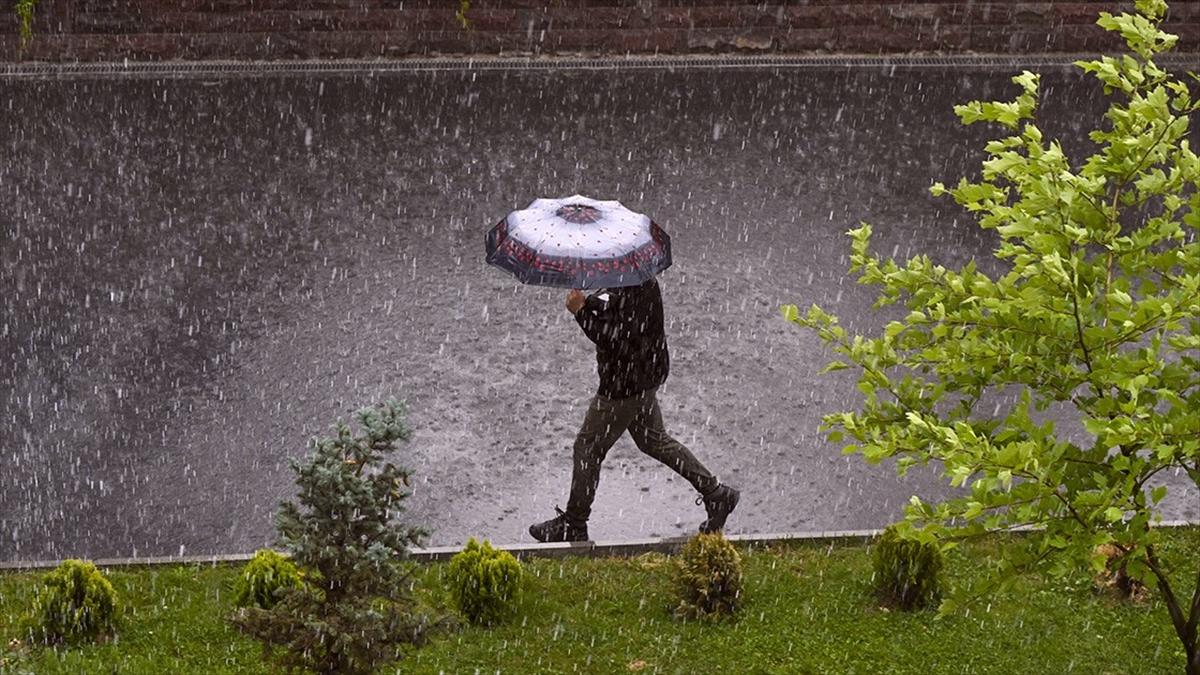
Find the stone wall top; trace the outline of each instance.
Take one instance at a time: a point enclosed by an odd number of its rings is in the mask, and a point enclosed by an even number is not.
[[[457,0],[39,0],[33,24],[34,40],[21,51],[12,0],[0,0],[0,60],[75,61],[238,59],[387,58],[460,54],[511,56],[581,54],[598,55],[720,53],[961,54],[1077,53],[1121,49],[1122,41],[1095,25],[1099,12],[1128,10],[1133,3],[1107,0],[1045,1],[1041,2],[921,0],[795,0],[787,2],[648,0],[473,0],[465,13],[467,26],[459,20]],[[1200,51],[1200,2],[1173,2],[1164,28],[1180,36],[1178,51]]]

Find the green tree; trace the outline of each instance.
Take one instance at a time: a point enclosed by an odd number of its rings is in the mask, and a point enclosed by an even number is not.
[[[416,611],[410,588],[411,565],[401,565],[409,544],[418,545],[427,531],[391,522],[409,493],[402,488],[410,484],[410,471],[382,461],[397,441],[410,438],[403,403],[392,400],[378,406],[360,409],[356,415],[366,434],[352,437],[350,428],[338,419],[335,438],[312,438],[312,454],[305,463],[292,460],[300,489],[298,503],[283,502],[276,518],[280,541],[305,574],[306,583],[283,593],[282,599],[269,610],[255,607],[241,609],[230,618],[236,627],[263,642],[265,652],[272,653],[285,668],[304,668],[320,673],[371,673],[380,664],[400,657],[403,644],[420,644],[434,620]]]
[[[945,551],[964,538],[1031,524],[1036,531],[1007,550],[982,594],[954,591],[940,606],[942,615],[995,589],[1011,586],[1018,572],[1040,570],[1060,576],[1104,567],[1097,545],[1116,545],[1131,577],[1157,585],[1186,654],[1188,675],[1200,675],[1200,568],[1182,571],[1198,579],[1189,604],[1173,593],[1172,574],[1159,555],[1158,509],[1166,487],[1146,491],[1147,480],[1164,470],[1181,468],[1200,487],[1200,242],[1200,161],[1188,142],[1189,115],[1198,108],[1186,83],[1154,63],[1154,56],[1171,48],[1177,38],[1158,29],[1168,6],[1163,0],[1136,0],[1134,14],[1100,13],[1099,26],[1121,34],[1132,53],[1075,64],[1100,82],[1111,101],[1102,127],[1089,134],[1097,150],[1081,162],[1068,158],[1059,142],[1044,138],[1036,123],[1040,77],[1029,71],[1013,78],[1021,93],[1010,102],[972,102],[953,108],[963,123],[999,123],[1008,135],[988,143],[979,182],[960,180],[955,188],[933,184],[932,195],[949,195],[999,237],[994,253],[1004,273],[993,278],[970,263],[958,270],[945,269],[922,254],[901,264],[870,253],[871,225],[851,230],[851,269],[861,283],[880,287],[876,307],[902,303],[909,312],[873,337],[848,334],[835,317],[815,305],[804,315],[793,304],[780,307],[785,318],[812,330],[842,356],[826,369],[855,368],[862,399],[860,410],[825,415],[823,429],[872,463],[895,456],[900,476],[916,463],[938,459],[955,487],[971,482],[969,495],[930,505],[913,496],[899,530],[910,540],[938,542]],[[1058,437],[1053,421],[1035,421],[1051,404],[1072,412],[1090,435],[1080,446]],[[1019,390],[1019,402],[1001,417],[975,412],[982,395]]]

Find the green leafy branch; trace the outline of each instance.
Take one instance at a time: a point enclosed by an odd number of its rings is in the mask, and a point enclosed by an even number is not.
[[[961,178],[953,188],[934,182],[931,195],[948,196],[999,237],[993,253],[1003,269],[993,275],[980,271],[972,261],[959,270],[945,269],[922,254],[901,263],[870,252],[871,224],[850,230],[850,272],[879,291],[874,307],[901,304],[909,311],[876,336],[850,335],[830,313],[815,305],[802,314],[794,304],[781,307],[783,318],[811,330],[840,356],[824,370],[856,369],[860,409],[824,415],[822,430],[872,464],[894,456],[900,476],[913,464],[939,460],[952,486],[971,488],[967,495],[929,506],[914,496],[897,531],[904,537],[952,548],[961,539],[1036,525],[1028,552],[998,566],[998,582],[1025,564],[1063,575],[1083,567],[1104,568],[1100,544],[1116,545],[1131,578],[1158,585],[1189,659],[1189,674],[1200,675],[1200,584],[1186,615],[1154,553],[1165,485],[1146,490],[1147,481],[1168,468],[1181,467],[1200,488],[1200,320],[1200,162],[1188,139],[1190,115],[1200,108],[1187,84],[1153,63],[1154,56],[1173,47],[1177,38],[1158,29],[1167,7],[1163,0],[1136,0],[1134,14],[1100,13],[1099,26],[1123,35],[1132,54],[1077,62],[1112,98],[1102,126],[1089,134],[1097,149],[1081,162],[1071,161],[1059,141],[1045,138],[1037,124],[1040,78],[1027,70],[1011,79],[1020,89],[1014,101],[971,102],[953,107],[963,124],[986,122],[1000,126],[1007,134],[988,142],[978,179]],[[1091,441],[1081,446],[1059,438],[1054,419],[1034,421],[1053,404],[1072,410]],[[1002,416],[974,410],[986,392],[1014,392],[1020,396]],[[959,607],[968,596],[955,596],[943,608]]]

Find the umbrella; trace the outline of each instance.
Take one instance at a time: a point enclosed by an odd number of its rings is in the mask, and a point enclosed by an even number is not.
[[[521,282],[536,285],[582,289],[639,285],[671,266],[670,236],[647,216],[631,211],[616,201],[601,201],[576,195],[560,199],[535,199],[526,209],[513,211],[488,232],[486,239],[486,262],[509,271]]]

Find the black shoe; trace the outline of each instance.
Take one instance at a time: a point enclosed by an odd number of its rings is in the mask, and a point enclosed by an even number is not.
[[[556,506],[555,510],[559,515],[552,519],[529,526],[529,534],[540,542],[563,542],[584,541],[588,540],[587,523],[577,524],[571,521],[565,512]]]
[[[700,533],[711,533],[723,530],[727,517],[735,509],[740,497],[740,491],[721,483],[713,490],[707,494],[697,498],[696,504],[703,502],[706,509],[708,518],[699,527]]]

